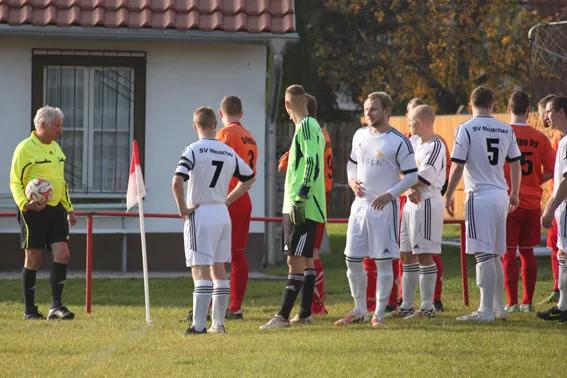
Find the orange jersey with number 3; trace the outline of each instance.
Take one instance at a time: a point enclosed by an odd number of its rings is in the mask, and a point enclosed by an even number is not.
[[[522,173],[519,198],[520,200],[519,207],[526,209],[539,209],[541,206],[541,200],[543,192],[542,184],[543,182],[543,174],[554,174],[555,154],[548,137],[534,128],[528,125],[521,125],[511,124],[515,134],[519,148],[522,154],[521,163]],[[510,189],[510,168],[509,164],[505,164],[504,170],[507,183]]]
[[[332,189],[333,173],[333,167],[332,146],[330,137],[327,131],[323,127],[322,130],[325,140],[325,149],[324,156],[325,166],[324,170],[325,180],[325,189],[326,193],[330,193]],[[279,159],[279,164],[287,170],[289,154],[289,150]]]
[[[256,165],[258,154],[257,144],[251,133],[238,122],[234,122],[221,129],[217,132],[216,139],[226,144],[236,151],[240,158],[246,161],[256,176]],[[235,188],[239,181],[236,177],[233,177],[229,184],[229,193]]]

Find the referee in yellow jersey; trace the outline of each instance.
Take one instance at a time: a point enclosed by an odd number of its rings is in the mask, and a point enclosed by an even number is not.
[[[20,142],[14,151],[10,175],[10,188],[14,199],[19,209],[18,220],[21,230],[21,245],[25,252],[25,263],[22,273],[22,288],[25,306],[24,320],[46,319],[35,305],[34,299],[36,283],[36,273],[40,266],[44,248],[52,251],[54,261],[50,277],[52,300],[47,319],[72,319],[76,316],[62,304],[62,293],[67,273],[67,265],[70,255],[68,246],[69,234],[69,225],[74,226],[77,222],[69,196],[64,176],[64,167],[66,158],[56,140],[62,134],[63,112],[58,108],[46,106],[38,110],[34,119],[35,130],[30,137]],[[25,194],[25,188],[29,181],[36,178],[46,179],[52,184],[54,192],[51,200],[46,205],[28,200]]]

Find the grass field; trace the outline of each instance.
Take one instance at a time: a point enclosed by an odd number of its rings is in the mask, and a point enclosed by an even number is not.
[[[465,309],[461,295],[458,248],[444,248],[445,281],[444,300],[447,310],[435,318],[411,321],[400,319],[387,321],[387,329],[372,329],[368,324],[342,328],[333,327],[332,323],[352,308],[342,253],[344,246],[344,225],[330,225],[328,230],[333,253],[324,255],[328,316],[317,318],[315,325],[260,332],[258,327],[267,321],[278,309],[284,282],[250,281],[245,304],[245,321],[227,321],[227,335],[183,336],[188,324],[181,322],[192,302],[192,285],[189,280],[155,279],[150,281],[152,326],[145,325],[143,280],[95,280],[93,284],[93,310],[90,315],[84,314],[84,280],[69,280],[65,290],[65,303],[78,314],[72,322],[42,321],[28,322],[21,320],[22,306],[19,280],[0,280],[0,332],[2,339],[0,346],[0,376],[262,376],[427,376],[446,377],[463,376],[486,377],[562,377],[567,370],[566,348],[567,326],[540,321],[532,314],[511,314],[507,321],[498,321],[491,324],[457,324],[454,317],[472,311],[478,305],[478,290],[474,282],[474,262],[469,260],[471,307]],[[537,260],[540,267],[536,303],[550,292],[552,283],[549,258]],[[41,310],[46,314],[49,301],[49,282],[41,279],[37,286],[37,300]],[[285,274],[287,268],[279,266],[266,270],[271,274]]]

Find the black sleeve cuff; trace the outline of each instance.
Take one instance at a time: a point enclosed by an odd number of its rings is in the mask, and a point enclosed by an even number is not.
[[[353,159],[349,157],[349,161],[355,164],[357,164],[357,162],[353,160]]]
[[[303,186],[299,189],[298,194],[300,196],[306,198],[308,198],[309,193],[311,188],[309,187]]]
[[[429,181],[428,181],[424,178],[422,176],[418,175],[418,180],[425,184],[425,185],[429,186],[431,185]]]
[[[244,176],[242,175],[234,176],[238,178],[240,182],[246,182],[252,179],[253,177],[254,179],[254,174],[253,174],[249,176]]]
[[[402,171],[402,172],[404,175],[416,172],[419,170],[416,167],[415,169],[405,170],[407,171]]]
[[[521,154],[520,156],[514,158],[510,158],[508,157],[507,156],[506,161],[509,163],[520,160],[522,156]]]
[[[455,158],[453,158],[452,156],[451,161],[456,163],[465,164],[466,162],[467,161],[463,160]]]
[[[183,181],[187,181],[189,178],[189,176],[185,174],[178,172],[176,172],[175,175],[178,176],[182,177],[185,180]]]
[[[448,187],[448,181],[447,179],[442,187],[441,192],[441,194],[443,197],[446,192]]]

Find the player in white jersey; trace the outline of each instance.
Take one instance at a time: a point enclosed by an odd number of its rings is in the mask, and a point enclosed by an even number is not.
[[[433,317],[435,313],[433,298],[437,275],[437,267],[432,255],[441,253],[441,241],[443,228],[444,206],[441,192],[446,180],[446,152],[444,144],[434,131],[435,114],[432,108],[427,105],[419,105],[410,112],[408,118],[410,130],[412,135],[410,139],[415,153],[415,157],[418,169],[418,182],[409,189],[406,193],[408,200],[403,209],[400,239],[400,247],[403,272],[402,281],[403,301],[399,308],[390,314],[394,317],[400,316],[411,318]],[[414,312],[414,303],[418,282],[420,287],[421,303],[419,310]]]
[[[553,194],[546,206],[541,220],[542,226],[548,229],[552,227],[553,219],[555,219],[558,231],[557,242],[558,251],[557,256],[559,265],[558,278],[558,287],[560,292],[558,304],[545,312],[539,312],[535,315],[542,320],[557,320],[561,322],[567,322],[567,207],[567,138],[563,136],[559,143],[555,161]],[[558,130],[564,135],[567,133],[567,97],[563,96],[556,96],[547,103],[545,112],[546,122],[554,129]]]
[[[501,257],[506,251],[506,221],[508,212],[514,211],[519,203],[519,191],[521,175],[520,160],[522,156],[517,144],[515,135],[511,126],[492,117],[494,94],[491,88],[480,86],[472,92],[469,106],[472,111],[473,117],[459,126],[457,130],[451,158],[452,165],[446,197],[446,208],[450,216],[454,216],[454,203],[453,194],[464,172],[466,200],[466,219],[467,253],[475,255],[477,285],[480,290],[480,305],[478,310],[469,315],[458,317],[457,320],[470,321],[494,321],[494,317],[503,319],[507,316],[504,307],[504,275]],[[506,160],[510,163],[511,191],[509,196],[503,168]]]
[[[399,196],[417,182],[417,169],[413,149],[410,142],[405,136],[388,124],[393,104],[390,96],[383,92],[374,92],[369,95],[365,105],[365,116],[369,126],[359,129],[353,137],[351,154],[347,167],[349,183],[356,196],[352,206],[348,223],[347,238],[345,250],[348,280],[356,307],[346,317],[335,322],[339,326],[369,321],[366,303],[367,276],[362,263],[365,256],[375,259],[378,272],[376,291],[377,301],[376,310],[372,319],[372,326],[383,326],[385,309],[393,285],[392,259],[399,258],[398,242],[399,204]],[[400,181],[400,172],[405,176]]]
[[[224,322],[230,291],[230,286],[224,266],[231,260],[231,221],[227,207],[249,190],[255,180],[253,172],[231,147],[215,139],[217,121],[213,109],[206,107],[196,109],[193,117],[194,127],[200,139],[186,147],[181,156],[173,178],[172,188],[179,212],[184,221],[184,237],[186,264],[192,268],[192,275],[195,285],[193,295],[193,321],[186,334],[197,334],[206,333],[206,317],[212,299],[212,324],[208,332],[217,333],[225,333]],[[238,178],[240,182],[227,197],[229,182],[233,176]],[[188,181],[187,201],[185,201],[184,181]]]

